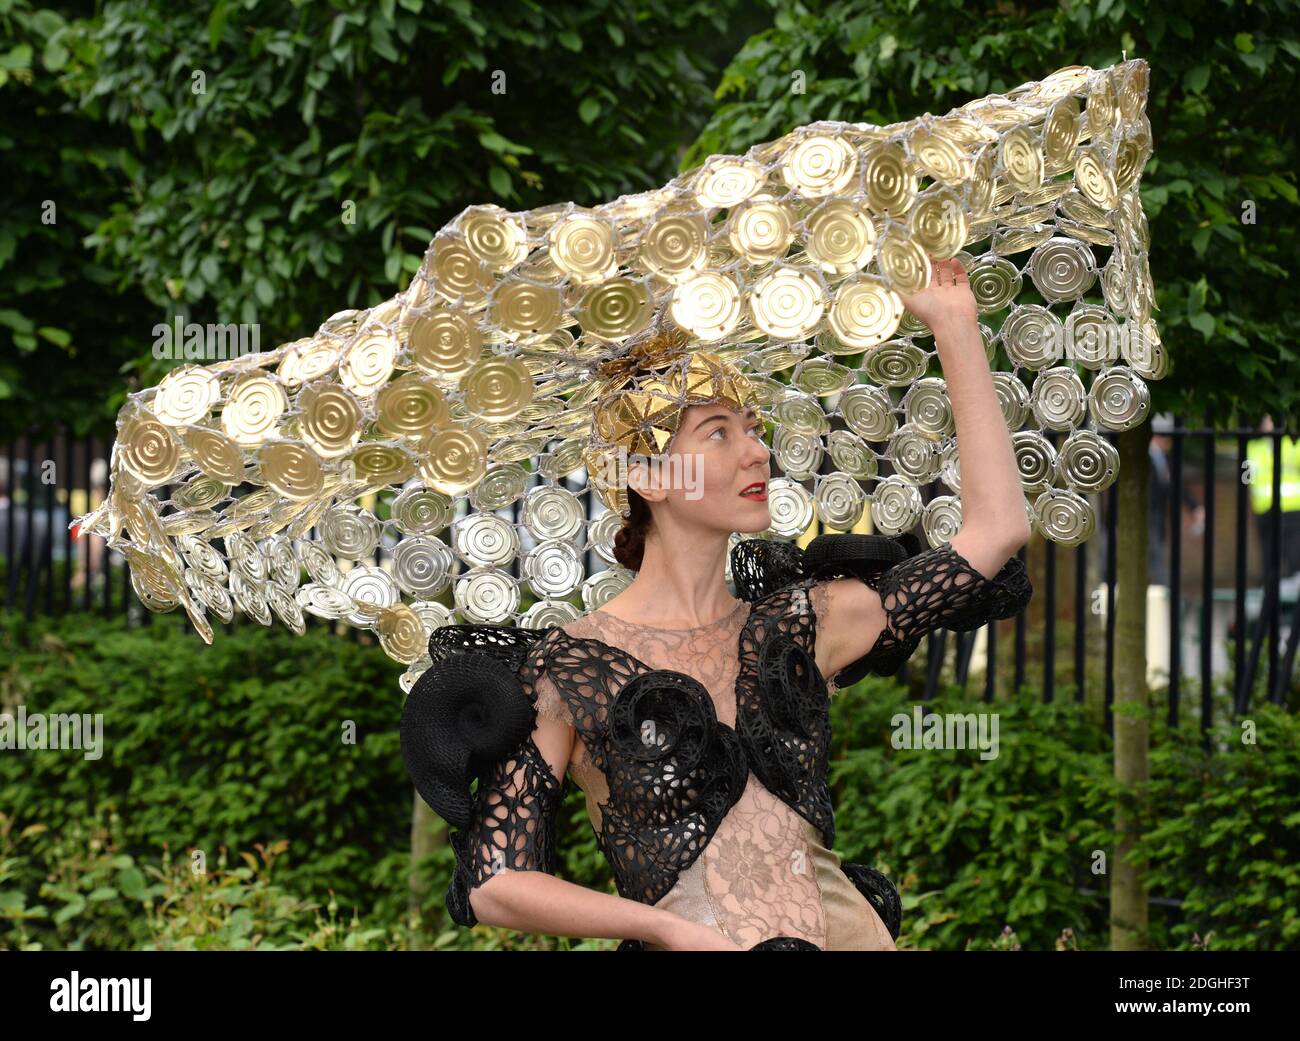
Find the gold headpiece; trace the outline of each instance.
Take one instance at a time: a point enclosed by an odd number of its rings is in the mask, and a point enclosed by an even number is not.
[[[930,284],[932,261],[958,257],[969,274],[987,350],[1007,358],[993,376],[1020,465],[1027,509],[1042,536],[1069,546],[1091,537],[1096,517],[1087,497],[1116,479],[1117,453],[1097,432],[1136,426],[1150,408],[1145,382],[1165,373],[1148,262],[1149,232],[1137,189],[1151,148],[1145,60],[1096,70],[1078,65],[949,111],[889,125],[819,121],[737,155],[716,155],[660,188],[587,209],[569,203],[514,213],[493,205],[468,207],[436,234],[411,285],[383,304],[333,315],[313,335],[270,351],[173,369],[159,385],[132,395],[120,413],[107,502],[83,522],[127,557],[137,595],[154,610],[184,609],[207,640],[210,614],[227,621],[234,611],[301,630],[304,611],[374,629],[389,654],[419,674],[430,629],[456,620],[542,627],[565,622],[616,594],[632,577],[613,562],[611,547],[627,498],[616,476],[598,490],[611,510],[592,518],[580,496],[601,482],[600,454],[665,451],[684,403],[700,399],[757,405],[772,434],[771,538],[798,538],[814,521],[848,531],[869,511],[873,530],[892,535],[921,523],[931,545],[953,536],[962,519],[956,493],[923,503],[918,488],[938,479],[961,491],[953,416],[928,330],[899,299]],[[613,566],[585,577],[588,547]],[[1044,432],[1070,434],[1057,448]],[[500,514],[518,503],[517,524]]]
[[[627,465],[631,456],[649,457],[662,456],[669,452],[684,410],[692,404],[719,403],[739,412],[750,406],[759,413],[762,403],[745,373],[717,354],[703,350],[690,351],[690,338],[679,329],[656,331],[632,346],[626,354],[603,364],[598,371],[600,391],[596,401],[591,432],[584,455],[589,480],[609,509],[626,518],[630,512],[627,491]]]

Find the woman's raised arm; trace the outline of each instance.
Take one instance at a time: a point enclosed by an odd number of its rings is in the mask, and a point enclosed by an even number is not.
[[[966,273],[958,260],[935,262],[930,286],[918,294],[903,297],[904,305],[932,329],[953,410],[961,472],[962,524],[950,541],[896,565],[870,584],[851,578],[833,579],[820,597],[823,617],[818,618],[817,662],[828,678],[853,664],[862,665],[848,681],[859,678],[872,657],[891,671],[913,652],[922,635],[936,628],[968,629],[1022,609],[1032,592],[1016,553],[1031,537],[1024,493],[1009,432],[999,404],[977,322],[977,311]]]

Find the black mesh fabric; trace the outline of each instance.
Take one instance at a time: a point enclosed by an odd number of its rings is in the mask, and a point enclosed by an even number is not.
[[[563,791],[563,779],[555,777],[532,737],[536,720],[535,705],[517,675],[529,649],[545,632],[516,627],[459,625],[436,629],[430,641],[431,666],[419,678],[405,701],[401,725],[401,744],[406,767],[420,795],[451,827],[449,838],[457,863],[445,898],[450,916],[459,924],[472,928],[477,922],[468,892],[504,869],[555,872],[554,819]]]
[[[650,905],[659,901],[701,854],[754,773],[772,793],[818,829],[828,849],[835,840],[835,821],[826,778],[831,734],[828,687],[815,662],[816,626],[811,586],[842,574],[858,577],[880,593],[888,623],[872,650],[836,676],[843,686],[871,670],[889,675],[933,628],[969,629],[1023,609],[1032,592],[1021,561],[1012,558],[993,579],[985,579],[949,543],[918,553],[914,542],[877,536],[833,535],[814,538],[807,555],[766,540],[745,540],[733,550],[733,575],[755,598],[739,635],[735,727],[718,720],[709,690],[685,672],[653,668],[630,653],[597,639],[571,636],[562,629],[534,630],[502,626],[462,625],[439,628],[430,640],[431,667],[413,688],[403,715],[403,751],[419,792],[452,825],[457,867],[446,898],[450,914],[462,926],[476,924],[467,896],[501,869],[555,871],[554,820],[563,789],[534,742],[537,682],[543,672],[559,693],[591,763],[609,782],[597,839],[621,895]],[[901,913],[897,892],[885,876],[865,865],[843,865],[846,873],[897,938]]]
[[[816,944],[800,937],[778,936],[760,942],[749,948],[750,951],[819,951],[824,950]]]
[[[753,538],[740,541],[732,549],[728,556],[737,598],[754,602],[804,576],[803,562],[804,552],[796,543],[770,539]]]
[[[879,593],[888,622],[871,651],[836,675],[839,687],[853,684],[869,673],[891,676],[915,651],[924,636],[938,629],[969,631],[995,620],[1011,617],[1024,609],[1033,594],[1023,561],[1012,556],[992,578],[986,578],[947,542],[913,556],[865,581]]]
[[[651,905],[661,899],[706,846],[731,806],[740,798],[749,775],[737,731],[718,721],[709,693],[692,677],[668,670],[656,670],[625,651],[595,639],[574,638],[558,629],[545,671],[564,698],[593,763],[606,777],[610,795],[602,809],[599,845],[610,864],[619,894]]]
[[[893,939],[897,940],[901,929],[902,906],[900,897],[892,881],[880,871],[866,864],[853,862],[843,862],[840,868],[877,912]]]
[[[805,574],[819,581],[839,577],[856,577],[879,593],[888,622],[871,650],[835,675],[836,686],[848,687],[870,674],[892,676],[915,652],[923,636],[940,628],[964,632],[1021,612],[1031,599],[1032,589],[1022,560],[1012,556],[992,579],[984,577],[949,542],[921,551],[918,539],[909,533],[895,537],[842,534],[821,535],[811,541],[801,560]]]

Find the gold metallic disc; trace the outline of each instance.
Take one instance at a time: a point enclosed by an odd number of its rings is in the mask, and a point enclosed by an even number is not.
[[[880,239],[877,256],[881,274],[896,292],[906,295],[916,294],[930,285],[932,274],[932,266],[929,257],[920,245],[897,230],[892,230]]]
[[[595,284],[613,275],[616,269],[614,231],[606,220],[593,214],[575,213],[556,223],[549,233],[550,256],[558,268],[579,284]]]
[[[416,320],[411,327],[409,338],[412,360],[417,368],[429,374],[457,378],[465,373],[478,361],[482,351],[482,336],[475,322],[459,311],[438,310]]]
[[[910,214],[909,227],[913,240],[934,260],[948,260],[961,250],[967,239],[969,227],[965,210],[959,198],[951,189],[941,187],[929,190],[919,196]]]
[[[918,183],[917,176],[902,146],[895,143],[874,145],[862,159],[863,187],[868,205],[876,212],[898,214],[904,213],[911,206],[917,191]]]
[[[391,383],[380,391],[376,399],[377,425],[382,432],[397,437],[422,437],[434,428],[444,425],[450,420],[450,411],[444,396],[432,380],[418,373],[408,373]]]
[[[754,195],[763,185],[765,177],[762,167],[751,161],[728,156],[714,156],[706,163],[697,176],[694,188],[697,199],[702,206],[710,208],[727,208],[735,206]]]
[[[319,493],[323,484],[323,474],[319,460],[305,444],[291,441],[280,441],[262,446],[259,454],[263,477],[269,487],[286,499],[295,500],[310,499]]]
[[[244,481],[245,470],[242,454],[237,444],[217,431],[207,427],[191,427],[184,430],[183,439],[199,468],[206,476],[229,485],[237,485]]]
[[[492,321],[506,331],[519,334],[528,333],[547,333],[557,329],[560,323],[561,295],[557,288],[519,281],[500,284],[493,294],[490,309]]]
[[[773,272],[760,279],[752,288],[749,299],[750,311],[755,325],[776,339],[801,339],[812,334],[822,319],[825,309],[824,292],[818,280],[812,273],[793,267],[787,267]]]
[[[259,374],[248,374],[237,379],[229,391],[221,417],[223,428],[230,438],[243,445],[258,445],[273,432],[287,407],[287,399],[278,382],[271,376]]]
[[[467,247],[491,272],[500,273],[506,271],[522,261],[527,254],[527,238],[521,222],[500,207],[492,206],[473,207],[462,219],[461,230]]]
[[[302,436],[320,458],[331,459],[347,454],[358,439],[362,427],[363,413],[361,406],[349,391],[338,383],[320,382],[305,386],[298,396],[299,422]]]
[[[829,315],[829,325],[836,337],[849,346],[863,349],[876,346],[894,334],[902,318],[904,307],[901,298],[878,277],[871,275],[861,275],[845,281],[837,290]]]
[[[153,413],[162,422],[172,426],[194,424],[205,419],[218,400],[219,388],[218,380],[210,370],[197,366],[182,366],[169,372],[160,383],[152,404]]]
[[[486,443],[479,433],[465,427],[455,426],[436,431],[425,438],[421,445],[420,473],[426,484],[445,494],[453,495],[466,491],[480,480],[486,471]]]
[[[479,363],[461,382],[460,387],[465,405],[472,415],[491,421],[509,420],[518,415],[532,398],[535,383],[528,369],[520,359],[496,357]]]
[[[784,257],[794,237],[793,219],[788,207],[773,195],[759,195],[741,204],[733,210],[730,220],[729,241],[735,252],[756,263],[764,263]]]
[[[851,146],[841,137],[818,133],[798,141],[785,156],[781,168],[783,180],[792,189],[809,198],[817,198],[841,192],[850,183],[857,169],[856,155]]]
[[[344,385],[359,396],[365,397],[376,393],[391,377],[395,365],[398,349],[396,338],[385,332],[379,332],[365,336],[346,351],[339,367],[339,375]]]
[[[679,282],[687,279],[700,270],[707,261],[707,248],[708,227],[702,215],[695,213],[682,213],[664,216],[655,221],[642,236],[638,254],[641,264],[649,271],[671,282]]]
[[[807,219],[807,253],[824,270],[832,274],[848,274],[862,269],[873,257],[877,236],[876,229],[868,213],[856,202],[846,199],[834,199],[823,204]]]
[[[584,331],[603,340],[619,341],[644,329],[652,317],[651,301],[644,285],[627,278],[612,278],[586,291],[578,309],[579,323]]]
[[[705,272],[674,288],[670,307],[673,321],[703,342],[720,340],[733,331],[741,318],[741,301],[740,292],[735,282],[726,274]]]

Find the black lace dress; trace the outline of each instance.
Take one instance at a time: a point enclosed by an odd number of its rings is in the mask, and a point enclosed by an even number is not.
[[[968,630],[1021,611],[1032,595],[1021,561],[1014,559],[988,580],[948,544],[922,552],[912,537],[825,535],[802,551],[791,544],[747,539],[732,551],[732,570],[740,600],[727,616],[693,629],[663,629],[631,624],[599,608],[562,627],[541,630],[475,625],[443,627],[430,640],[434,665],[417,681],[404,710],[402,737],[407,766],[422,796],[449,824],[458,866],[447,893],[449,913],[460,925],[476,924],[468,893],[501,870],[555,871],[554,818],[564,790],[532,739],[539,714],[573,727],[576,739],[567,774],[584,792],[593,829],[621,896],[655,905],[718,929],[746,949],[874,950],[894,948],[902,912],[891,881],[866,864],[843,864],[833,850],[835,823],[825,777],[830,743],[829,697],[870,672],[890,676],[935,628]],[[830,582],[847,575],[878,590],[889,622],[871,651],[827,681],[814,664],[818,619],[824,617]],[[619,949],[656,949],[631,939]]]

